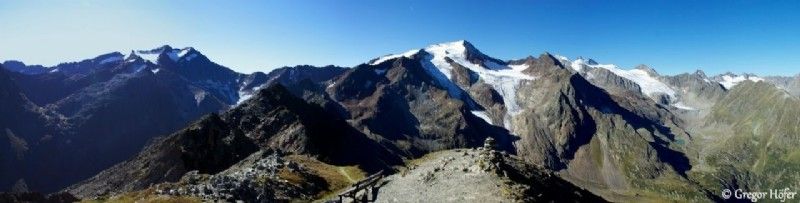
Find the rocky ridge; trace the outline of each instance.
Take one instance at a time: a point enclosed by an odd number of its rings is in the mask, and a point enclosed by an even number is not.
[[[386,183],[379,187],[376,198],[376,202],[424,202],[428,201],[441,202],[534,202],[547,201],[572,202],[604,202],[604,200],[557,177],[540,166],[532,166],[506,153],[494,150],[493,139],[489,138],[484,146],[476,149],[459,149],[437,152],[427,155],[419,160],[412,161],[409,168],[384,179]]]

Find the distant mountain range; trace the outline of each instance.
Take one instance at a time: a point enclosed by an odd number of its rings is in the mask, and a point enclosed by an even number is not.
[[[546,53],[517,60],[499,60],[483,53],[467,41],[455,41],[380,57],[351,68],[301,66],[280,68],[268,73],[240,74],[215,63],[193,48],[176,49],[166,46],[150,50],[106,54],[80,62],[60,64],[54,67],[28,66],[20,62],[6,61],[0,74],[0,111],[5,115],[0,124],[7,135],[0,171],[0,189],[22,184],[35,191],[53,192],[75,183],[65,190],[79,197],[97,197],[141,191],[152,191],[166,183],[188,184],[195,173],[214,175],[242,170],[262,154],[275,151],[310,157],[328,168],[355,165],[366,173],[397,168],[432,152],[482,146],[487,138],[496,139],[497,148],[532,166],[539,166],[536,173],[550,174],[575,186],[559,185],[567,190],[582,188],[609,201],[716,201],[723,189],[799,188],[800,172],[799,145],[800,77],[741,75],[729,73],[709,77],[702,71],[668,76],[642,64],[630,70],[580,57],[576,59]],[[316,199],[307,191],[338,191],[328,172],[315,168],[311,173],[327,181],[326,186],[298,185],[305,193],[283,193],[290,189],[275,189],[269,199]],[[192,196],[200,198],[219,198],[215,196]]]
[[[193,48],[175,49],[167,46],[144,51],[133,51],[126,55],[114,52],[78,62],[60,64],[54,67],[26,66],[22,62],[10,61],[3,63],[3,76],[8,78],[3,88],[9,89],[14,96],[10,111],[30,110],[26,112],[2,114],[13,121],[0,123],[4,132],[17,140],[11,143],[23,143],[24,147],[12,147],[3,149],[21,149],[11,153],[3,153],[0,177],[0,188],[7,188],[21,180],[30,188],[39,191],[52,192],[88,177],[138,152],[152,138],[166,135],[183,127],[206,114],[224,111],[249,97],[258,89],[268,84],[280,82],[284,74],[267,75],[263,73],[241,74],[213,62]],[[329,72],[309,73],[317,77],[331,77],[337,73],[332,66]],[[17,116],[24,116],[25,120],[16,119]]]

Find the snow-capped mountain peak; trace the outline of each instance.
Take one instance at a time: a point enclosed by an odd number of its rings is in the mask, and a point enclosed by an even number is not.
[[[189,61],[197,57],[199,53],[194,48],[190,47],[179,49],[175,49],[168,45],[163,45],[163,46],[156,48],[148,50],[132,50],[125,58],[126,61],[130,62],[134,61],[138,58],[148,61],[157,65],[161,57],[166,57],[172,61],[177,62],[183,59]]]
[[[430,45],[423,49],[415,49],[399,54],[392,54],[383,56],[373,60],[368,63],[371,65],[376,65],[389,60],[401,57],[409,58],[421,51],[424,51],[431,54],[442,57],[448,57],[452,59],[458,58],[463,59],[468,61],[472,61],[473,59],[488,58],[488,57],[479,51],[469,42],[465,40],[460,40],[451,42],[441,43]]]
[[[737,75],[729,72],[715,77],[714,80],[721,84],[726,89],[730,89],[742,82],[748,80],[755,82],[761,81],[765,80],[763,78],[756,76],[752,74],[749,74]]]
[[[651,76],[657,76],[659,75],[656,70],[644,64],[639,64],[641,65],[637,65],[634,69],[641,70],[646,72]]]
[[[114,63],[120,61],[122,61],[124,59],[124,55],[118,52],[113,52],[111,53],[105,54],[98,56],[93,59],[92,59],[95,63],[103,65],[103,64]]]
[[[661,94],[668,95],[670,100],[676,100],[676,91],[668,85],[658,79],[658,75],[655,70],[645,65],[640,65],[633,69],[629,70],[624,70],[613,64],[600,64],[591,59],[585,59],[580,57],[570,64],[572,68],[579,72],[584,73],[590,71],[587,69],[602,68],[612,72],[616,75],[627,79],[635,83],[640,87],[643,94],[652,98],[657,97]]]
[[[454,69],[458,67],[467,69],[475,74],[479,80],[491,86],[502,96],[508,112],[504,119],[504,124],[509,125],[510,118],[515,115],[521,110],[516,99],[517,88],[522,81],[535,79],[536,78],[523,72],[530,66],[526,64],[510,65],[503,61],[492,58],[482,53],[470,43],[463,40],[451,42],[434,44],[421,49],[417,49],[401,54],[389,55],[373,60],[370,64],[375,65],[399,57],[410,57],[416,55],[423,68],[436,80],[435,82],[443,86],[451,97],[460,98],[466,92],[454,83]],[[476,114],[480,117],[480,113]]]
[[[441,53],[449,55],[465,55],[468,47],[472,48],[473,50],[476,48],[469,43],[464,40],[460,40],[460,41],[449,42],[436,44],[431,45],[425,48],[425,50],[431,53]]]

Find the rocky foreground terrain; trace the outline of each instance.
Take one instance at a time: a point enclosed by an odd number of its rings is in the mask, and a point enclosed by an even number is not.
[[[548,202],[552,201],[561,202],[604,202],[605,200],[593,194],[559,178],[554,174],[540,166],[526,164],[517,157],[493,149],[491,143],[486,146],[474,149],[459,149],[443,151],[429,154],[417,160],[411,161],[406,169],[385,178],[383,183],[377,190],[376,202]]]
[[[458,149],[435,152],[409,162],[398,170],[379,180],[373,191],[358,192],[357,199],[367,198],[375,202],[579,202],[605,202],[605,200],[560,178],[551,171],[539,166],[526,163],[517,157],[494,149],[494,140],[489,138],[484,147],[468,149]],[[145,201],[196,202],[222,201],[233,202],[317,201],[321,202],[338,200],[335,195],[347,188],[365,175],[363,171],[353,168],[344,168],[325,164],[308,157],[293,155],[272,151],[259,151],[226,170],[213,175],[200,174],[196,171],[187,172],[178,182],[157,184],[140,191],[89,198],[98,201],[116,201],[139,200]],[[353,200],[345,198],[345,203]]]

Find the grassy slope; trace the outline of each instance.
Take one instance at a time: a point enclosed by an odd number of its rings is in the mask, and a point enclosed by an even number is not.
[[[732,187],[756,189],[785,188],[798,188],[800,176],[800,146],[800,100],[787,94],[783,91],[763,82],[756,83],[746,82],[738,85],[714,107],[705,125],[700,134],[708,139],[704,146],[708,152],[701,156],[704,162],[703,170],[693,171],[692,176],[710,190],[720,190],[726,187]]]

